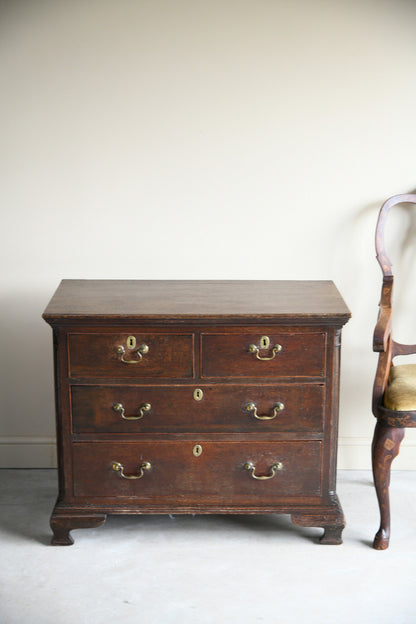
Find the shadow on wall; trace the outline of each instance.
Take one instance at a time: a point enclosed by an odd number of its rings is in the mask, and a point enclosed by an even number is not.
[[[0,354],[1,401],[2,405],[0,434],[1,438],[23,436],[27,437],[46,436],[54,436],[55,425],[54,420],[53,367],[52,334],[50,329],[40,316],[53,292],[17,293],[2,297],[0,313],[0,330],[2,337],[2,346]]]

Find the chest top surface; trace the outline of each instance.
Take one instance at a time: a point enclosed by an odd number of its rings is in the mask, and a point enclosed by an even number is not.
[[[273,322],[297,318],[303,322],[322,320],[330,324],[341,326],[350,318],[350,312],[333,282],[329,281],[217,280],[63,280],[54,294],[43,315],[44,319],[51,324],[85,321],[100,322],[107,320],[118,320],[139,321],[157,319],[192,321],[214,318],[225,320],[256,320]]]

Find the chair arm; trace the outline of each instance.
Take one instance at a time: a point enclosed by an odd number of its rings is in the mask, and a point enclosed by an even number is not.
[[[382,285],[378,319],[374,332],[373,341],[373,351],[379,352],[386,351],[389,339],[390,339],[392,331],[392,303],[393,281],[393,276],[384,276]]]
[[[378,320],[374,331],[373,340],[373,351],[378,352],[383,352],[387,351],[387,347],[391,336],[392,330],[392,309],[387,307],[381,307],[379,313]]]
[[[385,351],[380,352],[378,362],[376,374],[373,387],[372,406],[373,413],[377,418],[378,412],[378,408],[383,402],[383,397],[387,386],[391,365],[391,341],[389,341],[387,348]]]

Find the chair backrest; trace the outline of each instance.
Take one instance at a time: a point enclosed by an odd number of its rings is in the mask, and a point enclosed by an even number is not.
[[[404,194],[391,197],[381,207],[377,223],[375,240],[376,248],[376,256],[382,270],[383,278],[378,318],[373,337],[373,350],[380,353],[373,394],[373,412],[381,403],[387,383],[392,361],[395,356],[416,353],[416,344],[407,345],[396,342],[392,337],[392,298],[394,277],[392,271],[392,264],[386,252],[385,245],[385,226],[388,215],[392,207],[398,204],[409,203],[416,204],[416,194]]]

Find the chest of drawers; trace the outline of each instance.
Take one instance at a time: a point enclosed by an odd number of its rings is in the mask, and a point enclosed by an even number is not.
[[[340,544],[344,518],[336,492],[336,471],[340,345],[341,329],[350,316],[349,311],[332,282],[298,281],[154,281],[63,280],[42,317],[53,327],[55,370],[59,494],[51,519],[54,544],[65,545],[73,543],[70,530],[98,526],[104,522],[107,514],[186,513],[287,513],[296,525],[324,527],[321,543]]]

